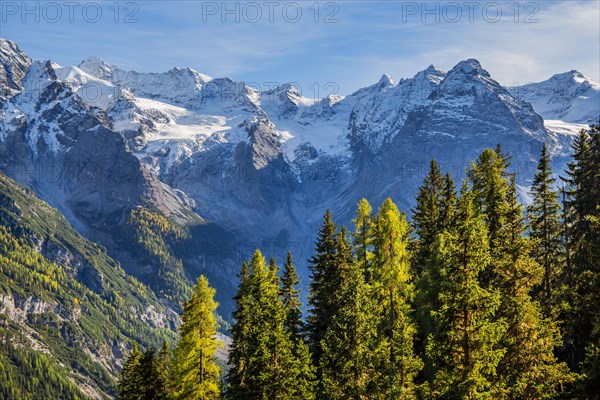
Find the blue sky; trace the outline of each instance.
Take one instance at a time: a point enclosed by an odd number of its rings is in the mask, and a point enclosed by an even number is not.
[[[447,70],[463,59],[477,58],[493,77],[505,85],[521,84],[548,79],[552,74],[576,69],[600,82],[600,0],[536,1],[377,1],[200,1],[189,0],[99,1],[18,1],[0,0],[0,36],[13,40],[34,59],[50,59],[62,65],[76,65],[88,55],[96,55],[123,68],[151,72],[165,71],[175,66],[188,66],[214,77],[226,76],[265,88],[276,83],[295,82],[307,97],[334,93],[345,94],[375,82],[386,72],[396,80],[411,76],[432,64]]]

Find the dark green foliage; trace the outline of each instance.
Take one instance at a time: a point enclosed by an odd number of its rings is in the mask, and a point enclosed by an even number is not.
[[[134,343],[133,347],[129,356],[124,362],[118,387],[118,394],[117,398],[120,400],[124,400],[139,399],[138,395],[141,387],[140,364],[141,353],[139,351],[137,344]]]
[[[555,317],[559,311],[561,286],[560,280],[563,274],[562,227],[560,220],[561,209],[558,200],[558,192],[555,186],[556,180],[552,177],[551,161],[545,144],[544,144],[531,190],[533,202],[527,209],[530,235],[534,242],[532,254],[535,259],[542,267],[544,271],[542,282],[536,289],[536,296],[542,303],[546,314]]]
[[[504,353],[499,344],[506,327],[504,322],[495,320],[495,313],[500,305],[500,295],[497,290],[484,288],[479,281],[480,274],[488,268],[490,259],[487,230],[484,221],[475,204],[474,196],[468,187],[463,186],[454,228],[440,234],[434,248],[434,257],[440,278],[435,280],[438,306],[431,311],[434,327],[427,344],[427,356],[432,365],[433,377],[431,384],[431,396],[436,398],[459,399],[496,399],[499,387],[495,379],[498,364]]]
[[[246,380],[247,374],[247,362],[250,352],[250,333],[251,335],[250,314],[252,305],[251,300],[251,295],[250,274],[248,264],[243,262],[239,276],[240,282],[238,287],[238,291],[235,297],[236,308],[233,314],[234,322],[231,329],[232,341],[230,348],[229,347],[228,362],[229,370],[227,376],[228,385],[227,394],[227,399],[240,399],[247,394]]]
[[[303,343],[294,341],[291,334],[285,327],[287,311],[281,300],[277,265],[273,261],[266,265],[262,255],[258,249],[248,264],[242,267],[242,278],[237,296],[236,323],[233,330],[233,343],[230,352],[230,379],[226,394],[228,399],[252,400],[283,399],[297,400],[314,398],[314,391],[312,383],[313,377],[307,350]]]
[[[588,131],[582,131],[573,146],[573,161],[569,166],[566,181],[568,185],[565,205],[567,221],[566,238],[567,254],[566,274],[572,288],[566,296],[570,308],[565,317],[566,323],[565,341],[572,350],[567,352],[567,360],[571,368],[578,370],[582,369],[584,377],[580,387],[583,396],[597,398],[598,394],[595,390],[598,386],[594,378],[598,376],[600,332],[600,316],[597,311],[600,307],[600,231],[598,221],[600,217],[600,126],[594,126]]]
[[[475,200],[475,205],[482,210],[482,214],[487,226],[490,249],[494,250],[494,243],[501,228],[502,220],[502,210],[508,188],[509,177],[506,171],[507,165],[507,161],[505,157],[494,150],[486,149],[481,154],[468,171],[468,177],[472,183]]]
[[[523,214],[523,207],[518,203],[515,179],[508,171],[508,157],[497,151],[485,150],[468,175],[473,179],[473,187],[478,199],[477,205],[484,216],[490,236],[490,247],[491,261],[483,276],[482,284],[487,288],[499,289],[501,302],[496,318],[507,323],[507,329],[502,336],[501,346],[505,353],[497,368],[503,396],[510,398],[552,398],[563,385],[573,380],[565,366],[558,363],[554,356],[554,349],[560,342],[556,322],[546,319],[539,304],[532,299],[532,292],[542,282],[545,272],[532,256],[532,240],[524,235],[526,230]],[[553,270],[561,266],[553,264],[548,267]],[[538,182],[542,176],[538,173]]]
[[[288,251],[281,281],[281,298],[286,312],[285,325],[286,329],[290,334],[294,341],[299,342],[304,340],[302,334],[304,329],[304,325],[302,321],[302,312],[301,310],[302,304],[300,300],[300,290],[296,288],[301,282],[294,266],[291,252]]]
[[[148,349],[144,353],[140,353],[135,343],[131,353],[124,363],[118,388],[117,400],[169,400],[173,399],[168,380],[166,380],[164,369],[168,370],[169,365],[164,363],[164,355],[162,352],[157,355],[153,349]],[[163,351],[167,350],[163,345]]]
[[[556,397],[566,384],[573,381],[566,364],[558,363],[554,355],[554,350],[560,343],[557,325],[553,320],[544,317],[540,304],[534,301],[531,296],[533,290],[542,280],[545,270],[532,258],[532,246],[531,239],[525,236],[525,227],[522,207],[517,200],[516,185],[513,179],[509,187],[503,210],[503,223],[495,243],[497,285],[501,294],[501,305],[497,315],[507,323],[507,329],[502,338],[502,346],[506,351],[498,366],[498,374],[503,387],[504,395],[508,398],[533,399],[551,399]]]
[[[417,206],[413,213],[413,226],[417,235],[416,245],[411,258],[412,269],[416,283],[415,303],[416,307],[416,317],[420,327],[416,345],[420,354],[424,354],[428,336],[433,332],[433,324],[431,311],[439,306],[437,302],[438,295],[436,291],[438,287],[439,275],[438,266],[433,257],[434,245],[439,234],[445,230],[449,230],[454,222],[457,201],[455,185],[449,173],[442,178],[436,162],[432,161],[429,174],[426,178],[417,196]],[[423,372],[426,378],[433,379],[432,365],[424,355],[423,359],[425,363]]]
[[[322,342],[323,352],[320,361],[320,365],[322,372],[323,399],[339,400],[375,398],[373,392],[376,375],[374,348],[377,337],[376,317],[373,312],[375,308],[375,304],[370,292],[370,287],[365,283],[363,263],[354,262],[346,238],[346,233],[343,228],[338,237],[338,252],[340,259],[339,273],[340,289],[336,294],[335,302],[337,306]]]
[[[413,226],[418,237],[416,253],[413,257],[413,266],[415,275],[419,276],[430,255],[435,240],[439,231],[445,229],[442,225],[443,219],[447,218],[443,211],[444,189],[445,182],[442,176],[436,161],[432,160],[430,166],[430,170],[423,183],[416,197],[416,205],[413,211]]]
[[[337,227],[332,220],[331,212],[327,210],[315,244],[315,253],[310,260],[311,281],[309,287],[309,314],[307,318],[307,324],[308,341],[314,364],[318,365],[322,354],[321,343],[334,312],[335,305],[333,301],[338,283],[335,279],[336,274],[337,240],[336,235]],[[316,375],[320,376],[319,368]]]

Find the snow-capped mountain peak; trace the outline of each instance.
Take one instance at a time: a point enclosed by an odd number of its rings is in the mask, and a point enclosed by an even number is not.
[[[164,73],[144,73],[123,70],[116,66],[107,63],[99,57],[91,56],[83,60],[79,65],[79,69],[94,77],[108,82],[121,89],[126,89],[138,97],[161,100],[190,107],[199,107],[201,100],[201,90],[214,78],[189,68],[174,68]]]
[[[574,129],[580,129],[579,124],[596,124],[600,122],[600,83],[593,81],[575,69],[568,72],[554,75],[546,81],[524,85],[509,89],[514,96],[523,101],[531,103],[535,110],[547,121],[558,121],[574,124]]]
[[[395,86],[395,84],[392,78],[387,74],[383,74],[378,82],[377,86],[382,90],[382,89],[391,87]]]
[[[432,83],[437,84],[441,83],[444,78],[446,77],[447,73],[440,68],[433,66],[435,65],[431,65],[424,70],[417,73],[413,78],[414,79],[420,81],[428,81]]]
[[[112,66],[99,57],[95,56],[87,56],[78,66],[78,68],[95,77],[99,79],[109,79],[112,75],[112,70],[117,68]]]
[[[480,75],[486,77],[490,77],[490,74],[482,66],[480,62],[476,59],[468,59],[458,63],[449,73],[454,73],[459,71],[465,74],[469,74]]]

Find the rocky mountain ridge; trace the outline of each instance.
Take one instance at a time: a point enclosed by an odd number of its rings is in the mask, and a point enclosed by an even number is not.
[[[35,191],[63,213],[82,233],[112,249],[119,247],[113,232],[127,220],[127,211],[137,206],[149,207],[196,233],[190,245],[176,253],[190,277],[204,272],[217,283],[219,300],[226,305],[230,300],[239,263],[257,247],[281,259],[287,247],[294,251],[304,279],[316,229],[326,208],[331,208],[341,224],[350,222],[356,201],[365,196],[376,206],[389,195],[403,208],[409,211],[430,159],[436,158],[444,170],[460,179],[469,163],[482,149],[500,144],[512,156],[513,167],[519,175],[520,192],[525,196],[543,141],[550,145],[557,171],[565,165],[574,132],[597,119],[599,85],[575,72],[572,79],[553,79],[543,84],[504,89],[475,59],[464,60],[447,72],[433,66],[397,83],[385,74],[377,83],[348,95],[313,99],[305,98],[297,87],[287,84],[264,92],[227,78],[213,78],[188,68],[175,68],[165,73],[150,74],[122,70],[96,57],[87,58],[77,67],[62,67],[54,63],[30,60],[12,41],[0,40],[0,87],[5,95],[0,101],[0,169]],[[113,252],[129,272],[142,277],[148,262]],[[538,102],[524,101],[537,96]]]

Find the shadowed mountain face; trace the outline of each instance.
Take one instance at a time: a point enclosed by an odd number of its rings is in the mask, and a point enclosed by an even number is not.
[[[280,259],[288,247],[295,255],[306,283],[306,265],[324,209],[331,208],[340,223],[350,223],[357,201],[365,196],[377,207],[388,195],[408,211],[432,157],[446,170],[459,179],[468,165],[483,149],[501,144],[504,151],[510,153],[523,195],[530,180],[543,142],[547,142],[555,157],[556,168],[563,168],[574,129],[592,121],[563,120],[570,130],[547,129],[541,115],[512,88],[508,90],[497,83],[476,59],[463,61],[447,72],[431,66],[410,78],[395,83],[386,74],[375,84],[344,97],[332,96],[317,100],[305,98],[296,87],[286,84],[265,93],[226,78],[215,79],[188,68],[153,74],[124,71],[92,56],[76,67],[62,67],[51,62],[32,61],[12,43],[0,40],[0,146],[2,171],[30,187],[59,210],[85,235],[106,245],[136,277],[146,275],[149,267],[135,255],[113,252],[120,247],[115,232],[124,224],[132,207],[142,206],[160,213],[193,233],[188,241],[173,246],[174,256],[180,259],[190,277],[204,272],[217,283],[219,301],[228,307],[240,261],[258,247]],[[561,110],[580,102],[593,109],[598,86],[579,74],[575,80],[556,80],[550,90],[576,93],[557,100]],[[560,121],[563,114],[549,106],[548,115]],[[530,99],[538,90],[530,85],[523,87]],[[575,84],[585,88],[589,100],[582,99]]]

